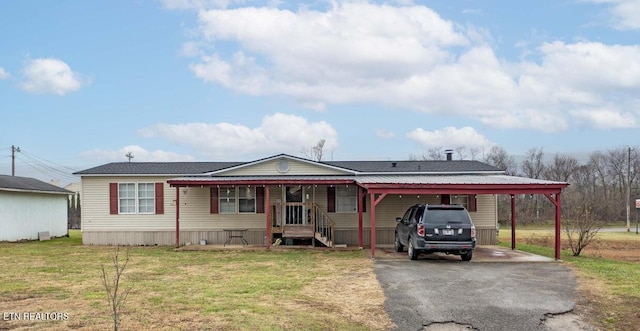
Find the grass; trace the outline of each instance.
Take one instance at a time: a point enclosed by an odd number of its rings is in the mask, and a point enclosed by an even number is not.
[[[122,328],[172,330],[187,329],[210,330],[295,330],[387,330],[392,325],[384,310],[384,295],[372,271],[372,261],[361,251],[276,250],[175,251],[171,248],[157,247],[131,247],[130,261],[124,273],[123,284],[132,288],[123,313]],[[0,300],[1,314],[15,312],[62,312],[68,314],[68,319],[63,321],[50,321],[0,320],[0,329],[40,330],[45,329],[109,329],[111,325],[105,290],[101,285],[100,268],[103,264],[109,271],[112,247],[82,246],[80,232],[72,231],[69,238],[59,238],[46,242],[0,243]]]
[[[581,299],[578,305],[584,311],[584,315],[591,316],[592,322],[604,329],[611,330],[628,330],[637,328],[640,323],[640,314],[636,311],[640,305],[640,243],[640,237],[633,232],[611,232],[598,234],[594,243],[586,248],[579,257],[573,256],[570,250],[562,249],[561,254],[561,259],[574,269],[579,281],[579,292]],[[553,230],[516,230],[517,249],[549,257],[554,257],[553,242]],[[511,247],[510,231],[500,231],[500,245]],[[565,242],[562,247],[567,247]]]

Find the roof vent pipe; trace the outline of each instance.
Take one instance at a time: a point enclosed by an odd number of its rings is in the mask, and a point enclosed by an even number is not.
[[[397,165],[397,162],[392,162],[391,165],[394,169]]]
[[[446,159],[447,161],[451,161],[452,160],[453,150],[451,149],[447,149],[446,151],[445,149]]]

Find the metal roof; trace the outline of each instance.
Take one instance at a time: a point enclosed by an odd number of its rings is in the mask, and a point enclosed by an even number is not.
[[[66,194],[72,194],[72,192],[60,187],[47,183],[41,181],[33,178],[14,176],[0,175],[0,190],[5,191],[11,191],[34,192],[43,193]]]
[[[505,184],[510,185],[561,185],[567,183],[552,181],[505,175],[363,175],[355,177],[357,182],[363,184],[456,184],[454,185],[465,184],[496,185],[501,185]]]

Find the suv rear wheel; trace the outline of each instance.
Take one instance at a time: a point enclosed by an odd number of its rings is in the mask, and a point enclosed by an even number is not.
[[[418,258],[419,254],[419,253],[414,247],[412,238],[409,238],[408,241],[408,255],[411,260],[415,260]]]
[[[404,250],[404,246],[401,243],[398,237],[398,234],[396,233],[394,244],[395,251],[398,252],[402,252]]]
[[[473,255],[473,251],[469,251],[461,255],[462,262],[463,261],[469,261],[471,260]]]

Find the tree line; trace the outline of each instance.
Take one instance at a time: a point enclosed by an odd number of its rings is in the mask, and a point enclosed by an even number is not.
[[[632,221],[636,219],[635,199],[640,198],[639,174],[640,164],[639,152],[640,146],[627,146],[591,152],[582,161],[571,155],[561,154],[546,155],[542,147],[535,147],[528,150],[519,163],[515,157],[499,146],[494,146],[485,154],[480,148],[454,148],[454,159],[480,160],[504,170],[508,175],[521,176],[538,179],[566,182],[570,184],[562,193],[562,212],[565,219],[585,218],[607,222],[626,221],[628,212]],[[545,197],[536,195],[516,195],[516,209],[518,223],[546,222],[554,218],[554,210],[552,205]],[[509,196],[499,196],[499,220],[503,222],[511,219]],[[410,159],[441,160],[446,156],[442,148],[432,148],[420,157],[410,155]],[[627,210],[627,199],[630,195],[629,207]]]

